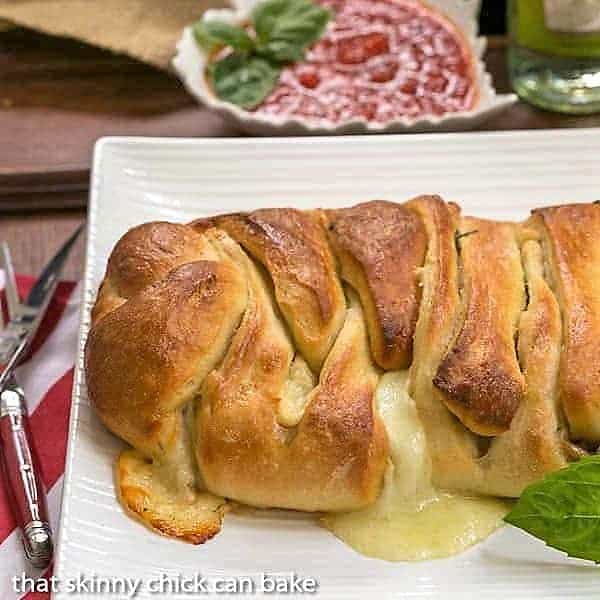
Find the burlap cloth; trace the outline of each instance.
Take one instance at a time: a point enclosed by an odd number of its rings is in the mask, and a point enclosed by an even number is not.
[[[175,46],[184,26],[198,19],[207,8],[227,6],[226,0],[0,0],[0,24],[4,20],[51,34],[75,38],[111,50],[124,53],[162,68],[166,68],[175,51]]]

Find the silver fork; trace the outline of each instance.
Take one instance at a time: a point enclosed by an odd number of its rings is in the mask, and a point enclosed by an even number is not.
[[[15,519],[20,527],[26,556],[35,567],[45,568],[51,560],[53,551],[52,535],[48,518],[45,490],[40,477],[39,463],[33,449],[24,392],[15,379],[14,368],[23,360],[54,294],[66,259],[82,228],[80,227],[65,243],[45,267],[25,300],[21,301],[18,292],[9,248],[5,242],[0,247],[0,267],[5,271],[5,290],[9,319],[6,324],[0,313],[0,445],[5,477]]]

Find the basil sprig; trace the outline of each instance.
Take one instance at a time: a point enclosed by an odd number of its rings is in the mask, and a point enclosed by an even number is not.
[[[507,522],[520,528],[541,539],[548,545],[564,552],[573,557],[585,559],[600,563],[600,456],[596,455],[583,458],[569,466],[548,475],[541,481],[527,487],[511,511],[505,518]]]
[[[221,46],[225,45],[242,52],[252,52],[255,47],[254,41],[243,28],[223,22],[214,20],[208,21],[200,21],[195,24],[193,28],[194,35],[197,42],[200,46],[208,52],[212,52]]]
[[[251,108],[261,103],[264,98],[269,94],[276,84],[279,76],[279,70],[275,68],[267,61],[257,56],[247,56],[237,53],[233,53],[211,65],[208,70],[208,74],[212,81],[214,90],[218,97],[232,103],[245,108]]]
[[[247,109],[253,109],[266,98],[276,85],[282,68],[286,64],[301,60],[304,56],[306,49],[321,37],[331,16],[330,11],[308,0],[266,0],[256,5],[251,14],[251,22],[249,29],[216,20],[200,20],[193,27],[193,33],[198,44],[209,54],[226,46],[231,49],[230,53],[209,65],[207,75],[217,96],[221,99]]]
[[[257,5],[252,13],[252,18],[257,37],[257,49],[260,54],[278,62],[294,62],[302,59],[307,48],[321,37],[330,18],[330,12],[308,0],[268,0]]]

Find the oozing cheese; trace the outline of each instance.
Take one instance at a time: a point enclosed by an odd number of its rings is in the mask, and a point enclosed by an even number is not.
[[[385,476],[383,489],[377,501],[369,507],[357,512],[326,515],[321,522],[338,537],[362,554],[393,561],[408,560],[420,560],[445,557],[458,553],[491,534],[500,524],[509,507],[507,502],[489,497],[467,497],[438,491],[431,485],[431,470],[424,432],[414,403],[407,391],[408,371],[387,373],[382,378],[377,390],[376,403],[387,430],[390,447],[390,460]]]

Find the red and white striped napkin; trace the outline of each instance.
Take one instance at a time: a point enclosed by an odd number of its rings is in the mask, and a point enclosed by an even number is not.
[[[25,392],[30,416],[30,423],[36,448],[41,464],[42,477],[48,491],[48,505],[51,524],[56,538],[63,480],[74,364],[76,353],[80,299],[80,287],[71,282],[61,282],[36,337],[27,360],[17,370],[16,375]],[[22,598],[29,600],[47,600],[50,594],[38,593],[17,593],[13,588],[13,577],[24,573],[30,577],[49,576],[52,566],[44,573],[29,566],[24,556],[18,531],[15,526],[5,488],[0,480],[0,600],[16,600]],[[33,278],[17,277],[17,283],[21,295],[25,296],[34,282]],[[0,291],[2,306],[5,315],[4,292]],[[3,289],[2,274],[0,270],[0,289]]]

